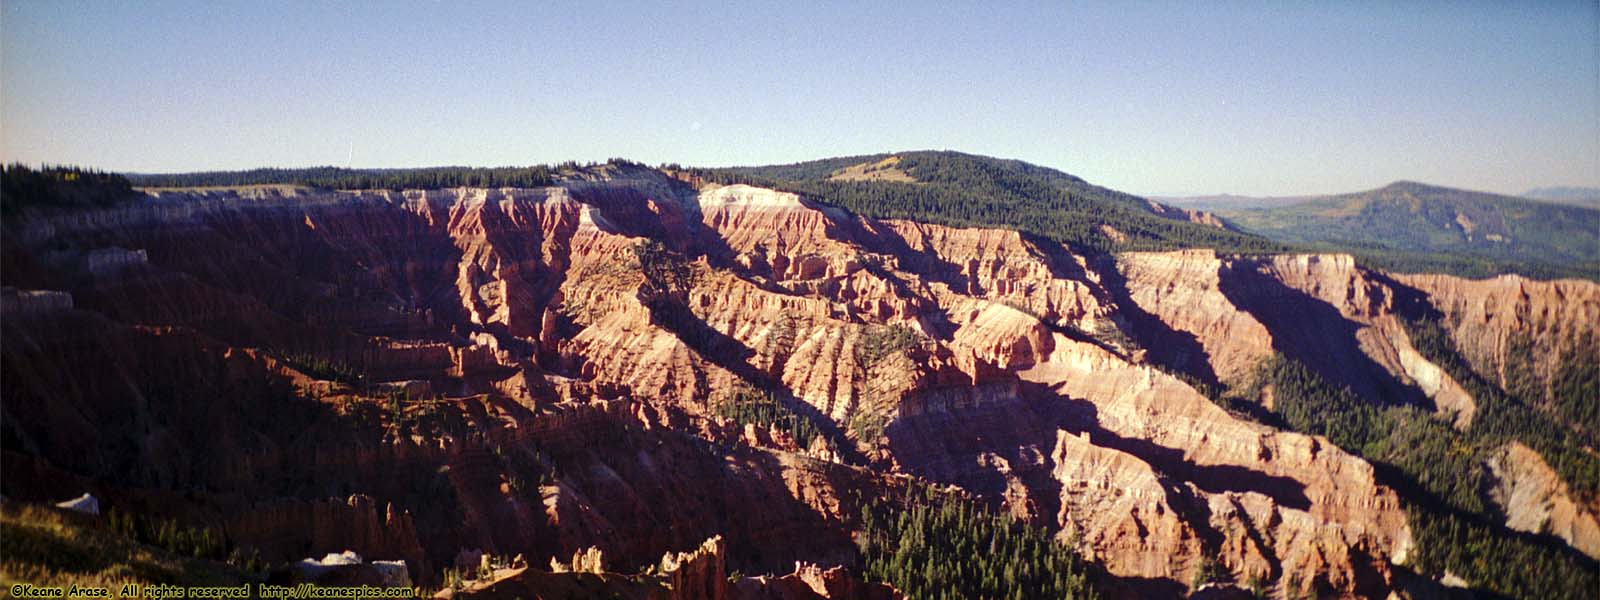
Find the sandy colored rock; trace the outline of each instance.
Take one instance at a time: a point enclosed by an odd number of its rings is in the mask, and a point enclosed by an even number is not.
[[[1566,485],[1537,452],[1518,442],[1512,442],[1502,449],[1487,463],[1496,483],[1490,494],[1491,500],[1507,515],[1506,526],[1519,531],[1559,536],[1574,548],[1591,557],[1600,559],[1600,502],[1584,502],[1572,495]]]
[[[696,187],[642,166],[591,168],[546,188],[338,192],[284,189],[164,192],[136,205],[61,214],[28,225],[21,252],[45,254],[53,242],[104,250],[103,277],[81,282],[34,269],[7,280],[4,374],[17,447],[65,471],[107,480],[123,498],[160,498],[195,519],[234,513],[230,534],[282,554],[309,544],[407,560],[419,581],[464,549],[567,565],[568,574],[524,568],[475,593],[498,598],[605,588],[625,597],[883,597],[837,568],[854,559],[849,530],[857,495],[882,492],[909,478],[958,487],[1081,548],[1114,575],[1151,582],[1158,594],[1185,587],[1202,557],[1214,557],[1238,577],[1320,584],[1345,595],[1383,595],[1411,548],[1411,532],[1395,492],[1377,483],[1372,466],[1323,439],[1281,431],[1232,416],[1165,368],[1211,383],[1240,384],[1273,352],[1307,360],[1322,375],[1375,401],[1428,404],[1467,427],[1477,408],[1460,384],[1416,351],[1397,315],[1418,294],[1438,308],[1476,370],[1498,375],[1520,334],[1543,356],[1569,352],[1600,320],[1600,286],[1581,282],[1472,281],[1368,272],[1346,255],[1222,256],[1201,249],[1088,259],[1059,244],[1020,232],[865,219],[793,194],[742,185]],[[1538,462],[1510,449],[1497,466],[1504,504],[1516,527],[1549,525],[1584,549],[1595,511],[1569,502]],[[716,414],[716,403],[747,387],[760,388],[823,431],[807,448],[779,426],[739,423]],[[655,290],[635,250],[653,242],[688,277],[681,289]],[[396,407],[370,395],[374,381],[440,398]],[[658,581],[607,573],[604,568],[650,563],[672,550]],[[771,573],[791,574],[727,582],[729,556]],[[61,440],[105,438],[96,448]],[[8,290],[50,290],[30,300]]]

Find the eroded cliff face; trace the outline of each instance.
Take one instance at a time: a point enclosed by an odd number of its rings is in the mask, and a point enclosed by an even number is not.
[[[1383,275],[1358,269],[1349,255],[1293,255],[1264,258],[1219,256],[1208,249],[1159,253],[1128,253],[1119,258],[1119,267],[1125,275],[1131,312],[1143,316],[1132,325],[1168,347],[1151,358],[1186,372],[1198,372],[1201,379],[1234,386],[1248,383],[1255,367],[1275,353],[1302,360],[1336,385],[1348,386],[1365,398],[1387,403],[1427,402],[1440,412],[1451,414],[1459,428],[1468,426],[1477,407],[1473,399],[1449,374],[1416,351],[1395,307],[1396,290]]]
[[[1592,362],[1600,355],[1600,339],[1596,339],[1596,323],[1600,321],[1600,286],[1582,280],[1533,281],[1513,274],[1485,280],[1470,280],[1444,275],[1397,275],[1395,279],[1427,295],[1432,306],[1442,313],[1444,323],[1462,356],[1479,375],[1534,402],[1552,402],[1555,394],[1550,383],[1565,361]]]
[[[1600,558],[1600,507],[1594,502],[1585,503],[1571,494],[1568,487],[1537,452],[1520,443],[1512,442],[1495,455],[1488,465],[1496,483],[1490,494],[1494,503],[1506,516],[1506,525],[1513,529],[1530,533],[1555,535],[1590,557]]]
[[[1378,589],[1388,584],[1387,563],[1403,561],[1412,540],[1396,493],[1375,483],[1373,467],[1320,439],[1279,431],[1235,418],[1179,380],[1147,365],[1128,364],[1103,348],[1059,336],[1050,354],[1019,373],[1024,380],[1047,390],[1064,413],[1048,455],[1055,463],[1050,473],[1059,485],[1061,507],[1056,517],[1066,539],[1075,534],[1114,573],[1125,576],[1182,579],[1205,557],[1217,558],[1244,579],[1253,576],[1271,580],[1289,573],[1318,579],[1338,590]]]
[[[1454,380],[1415,351],[1395,313],[1396,296],[1421,290],[1458,324],[1516,314],[1554,331],[1593,332],[1593,313],[1558,302],[1543,312],[1464,300],[1473,284],[1403,279],[1406,289],[1339,256],[1221,257],[1207,251],[1128,254],[1113,262],[1080,257],[1061,245],[1012,232],[865,219],[788,194],[746,186],[694,188],[650,169],[607,166],[549,188],[526,190],[160,192],[137,206],[31,218],[7,245],[5,446],[96,482],[114,503],[162,490],[197,490],[175,510],[216,516],[259,506],[229,531],[286,559],[324,543],[296,529],[317,519],[317,502],[359,493],[372,497],[373,516],[355,518],[374,547],[414,562],[420,580],[464,550],[526,555],[535,566],[595,546],[624,570],[721,534],[730,562],[746,572],[785,572],[797,560],[844,566],[856,560],[850,534],[858,500],[902,484],[906,475],[959,486],[1022,519],[1058,532],[1138,593],[1178,593],[1204,558],[1216,558],[1237,577],[1382,597],[1413,542],[1396,493],[1376,482],[1372,466],[1321,439],[1269,428],[1227,413],[1169,370],[1210,383],[1241,383],[1271,353],[1313,357],[1327,376],[1376,399],[1426,402],[1468,424],[1475,404]],[[720,410],[740,389],[760,389],[821,432],[804,448],[782,427],[737,423]],[[45,496],[43,478],[6,478],[7,497]],[[794,575],[813,591],[834,585],[826,567],[806,567]],[[1458,325],[1464,344],[1497,337],[1502,328]],[[1551,293],[1594,299],[1594,287],[1567,283]],[[1571,540],[1590,539],[1575,516]]]
[[[1551,412],[1580,435],[1593,434],[1554,405],[1592,402],[1593,398],[1562,398],[1552,383],[1576,363],[1593,364],[1600,285],[1576,280],[1538,282],[1511,275],[1477,282],[1443,275],[1391,275],[1359,269],[1348,255],[1310,255],[1261,258],[1222,257],[1203,251],[1123,255],[1119,261],[1129,278],[1130,298],[1154,317],[1147,326],[1204,355],[1222,383],[1248,382],[1250,366],[1275,352],[1300,359],[1326,378],[1380,404],[1406,404],[1424,398],[1463,429],[1471,424],[1478,402],[1444,369],[1425,358],[1412,343],[1402,318],[1435,318],[1477,375],[1537,408]],[[1491,495],[1512,529],[1553,534],[1590,556],[1600,537],[1588,529],[1600,510],[1600,500],[1573,496],[1539,454],[1519,444],[1509,444],[1484,465],[1499,483]],[[1181,355],[1169,364],[1184,365]]]

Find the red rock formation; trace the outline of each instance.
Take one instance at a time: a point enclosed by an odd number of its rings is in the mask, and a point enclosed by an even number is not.
[[[1255,366],[1276,352],[1303,359],[1331,380],[1351,387],[1366,397],[1405,403],[1413,395],[1426,397],[1442,412],[1454,413],[1458,425],[1466,427],[1476,409],[1474,401],[1446,372],[1417,353],[1395,312],[1391,287],[1357,267],[1347,255],[1298,255],[1262,259],[1217,257],[1210,249],[1163,253],[1129,253],[1119,258],[1119,269],[1126,278],[1130,301],[1153,317],[1157,334],[1170,339],[1191,336],[1196,344],[1178,343],[1159,358],[1170,364],[1187,365],[1201,356],[1218,381],[1227,384],[1246,384]]]
[[[799,560],[849,564],[850,496],[884,490],[891,474],[957,484],[1021,518],[1056,530],[1119,576],[1185,582],[1201,556],[1215,557],[1237,575],[1322,583],[1344,594],[1380,594],[1407,553],[1411,534],[1394,492],[1374,482],[1372,466],[1322,440],[1238,420],[1151,362],[1215,383],[1239,384],[1272,352],[1313,358],[1320,372],[1368,397],[1428,401],[1469,424],[1476,405],[1448,375],[1416,353],[1397,318],[1397,303],[1420,292],[1447,317],[1452,333],[1481,373],[1504,372],[1509,341],[1525,332],[1542,354],[1566,353],[1600,318],[1595,285],[1391,276],[1359,269],[1348,256],[1220,257],[1209,251],[1125,254],[1112,265],[1015,232],[864,219],[787,194],[745,186],[694,188],[647,168],[606,166],[544,189],[333,192],[292,189],[160,194],[142,203],[36,218],[5,242],[5,286],[59,292],[40,302],[7,292],[3,337],[6,446],[115,489],[194,495],[178,503],[194,514],[229,515],[239,538],[286,555],[311,547],[403,556],[421,581],[463,549],[530,556],[534,565],[593,546],[617,564],[636,565],[720,534],[724,544],[682,559],[672,589],[709,594],[856,595],[841,572],[806,566],[793,575],[727,586],[724,563],[772,572]],[[799,448],[782,428],[715,420],[712,404],[742,384],[765,388],[838,444]],[[693,277],[669,299],[649,291],[634,247],[652,238]],[[609,576],[526,571],[521,585],[571,589]],[[444,397],[395,406],[365,384],[394,381]],[[367,378],[339,383],[294,360],[348,364]],[[617,591],[645,598],[661,585],[627,579]],[[371,496],[371,506],[325,501],[355,492]],[[916,332],[905,344],[882,350],[888,332]],[[1571,540],[1588,536],[1575,516]]]
[[[660,600],[894,600],[902,597],[889,586],[864,582],[840,568],[823,569],[808,563],[796,563],[794,572],[780,577],[728,577],[726,567],[726,545],[718,535],[707,540],[694,550],[683,552],[667,552],[651,570],[642,575],[625,575],[593,569],[577,564],[585,559],[575,556],[573,565],[554,564],[558,568],[548,572],[524,568],[500,572],[493,580],[473,583],[461,590],[446,589],[435,597],[443,599],[469,599],[482,600],[520,598],[548,599],[593,597]]]
[[[1600,498],[1585,502],[1571,494],[1567,486],[1537,452],[1518,442],[1513,442],[1505,446],[1487,465],[1497,483],[1489,497],[1506,516],[1506,525],[1512,529],[1532,533],[1548,533],[1559,537],[1579,551],[1591,557],[1600,558]]]
[[[1600,322],[1600,287],[1591,282],[1572,280],[1540,282],[1513,275],[1481,280],[1470,280],[1444,275],[1396,275],[1397,281],[1425,293],[1431,305],[1443,314],[1443,320],[1459,350],[1475,371],[1487,380],[1510,388],[1512,367],[1520,367],[1530,372],[1539,400],[1549,399],[1550,381],[1555,371],[1563,359],[1590,360],[1600,353],[1600,340],[1595,337],[1595,324]]]

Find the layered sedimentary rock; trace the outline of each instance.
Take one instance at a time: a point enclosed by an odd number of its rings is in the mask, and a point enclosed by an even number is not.
[[[1404,403],[1425,399],[1439,411],[1452,414],[1458,426],[1467,427],[1476,409],[1475,401],[1443,370],[1414,349],[1394,303],[1397,291],[1384,277],[1358,268],[1349,255],[1295,255],[1264,258],[1219,256],[1208,249],[1159,253],[1130,253],[1119,258],[1135,327],[1161,348],[1153,359],[1224,384],[1248,384],[1254,368],[1275,353],[1301,360],[1332,382],[1379,402]]]
[[[1015,232],[867,219],[795,195],[747,186],[691,186],[648,168],[606,166],[543,188],[339,192],[289,189],[159,193],[131,206],[32,216],[6,243],[4,361],[6,447],[107,485],[112,504],[193,490],[172,512],[224,523],[240,540],[285,556],[350,540],[377,558],[406,558],[417,580],[429,582],[462,551],[524,557],[535,566],[594,546],[622,572],[721,534],[717,547],[676,561],[672,582],[616,581],[622,595],[689,589],[716,597],[876,597],[844,574],[857,558],[850,536],[859,501],[914,478],[961,487],[997,508],[1053,531],[1141,593],[1181,592],[1204,557],[1214,557],[1235,576],[1381,597],[1412,542],[1396,493],[1377,483],[1371,466],[1322,439],[1281,431],[1228,414],[1187,383],[1241,384],[1274,352],[1297,358],[1375,402],[1427,402],[1467,426],[1477,406],[1460,385],[1414,349],[1397,308],[1419,293],[1442,312],[1477,370],[1503,370],[1507,331],[1536,331],[1535,340],[1574,340],[1595,329],[1595,285],[1558,281],[1525,298],[1486,282],[1391,277],[1359,268],[1347,256],[1226,257],[1207,251],[1126,254],[1114,260],[1081,256],[1060,244]],[[1524,460],[1505,461],[1506,511],[1519,526],[1544,513],[1578,548],[1592,540],[1581,510],[1517,500],[1554,487]],[[725,407],[754,389],[818,431],[805,448],[781,425],[738,421]],[[600,574],[526,571],[517,586],[564,586]],[[319,510],[350,525],[324,540],[312,534]],[[727,569],[779,573],[804,560],[794,574],[727,583]],[[32,479],[7,477],[5,494],[24,494]]]
[[[1275,338],[1259,320],[1233,303],[1221,288],[1223,261],[1208,249],[1163,253],[1132,253],[1121,256],[1118,266],[1130,304],[1126,309],[1145,317],[1136,323],[1149,329],[1166,329],[1160,359],[1171,364],[1208,369],[1221,382],[1239,382],[1247,378],[1254,367],[1271,354]]]
[[[1150,201],[1147,205],[1151,212],[1166,218],[1202,224],[1221,229],[1230,229],[1229,225],[1214,214],[1209,212],[1188,208],[1167,205]]]
[[[1487,464],[1496,482],[1489,496],[1505,515],[1507,527],[1524,532],[1556,535],[1589,557],[1600,558],[1600,507],[1593,501],[1586,503],[1570,494],[1567,486],[1538,453],[1520,443],[1513,442],[1506,446]]]
[[[1600,322],[1600,286],[1581,280],[1536,281],[1511,274],[1484,280],[1468,280],[1448,275],[1397,275],[1396,280],[1425,294],[1432,306],[1440,312],[1458,350],[1480,376],[1505,388],[1528,392],[1536,402],[1553,396],[1550,383],[1563,361],[1592,361],[1600,352],[1600,340],[1595,337],[1595,323]]]
[[[1377,485],[1370,465],[1319,439],[1278,431],[1233,417],[1182,382],[1149,366],[1130,364],[1103,348],[1050,331],[1047,345],[1032,340],[1040,335],[1036,328],[1017,321],[1009,331],[984,320],[981,313],[972,325],[985,327],[980,338],[1013,351],[1045,351],[1017,362],[1030,366],[1018,372],[1054,410],[1035,408],[1042,416],[1056,413],[1053,436],[1041,449],[1055,465],[1048,470],[1060,489],[1060,510],[1053,516],[1063,531],[1081,538],[1116,575],[1181,579],[1202,557],[1221,552],[1221,559],[1237,573],[1275,579],[1285,573],[1322,577],[1335,588],[1362,589],[1386,585],[1385,562],[1402,560],[1412,539],[1395,492]]]

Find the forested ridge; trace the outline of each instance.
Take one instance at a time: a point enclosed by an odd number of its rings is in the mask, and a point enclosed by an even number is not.
[[[1163,217],[1152,212],[1146,199],[1094,185],[1059,171],[1022,162],[951,152],[932,151],[839,158],[785,165],[712,169],[685,169],[670,165],[704,181],[725,184],[742,183],[792,192],[872,218],[909,220],[962,227],[1003,227],[1061,242],[1079,251],[1098,252],[1209,247],[1222,252],[1260,253],[1286,251],[1288,247],[1259,236]],[[855,165],[894,157],[897,167],[916,182],[845,180],[829,179],[836,170]]]
[[[1387,270],[1445,272],[1474,278],[1510,272],[1541,278],[1569,277],[1600,278],[1600,209],[1535,201],[1522,198],[1402,181],[1371,191],[1321,197],[1289,205],[1250,209],[1220,209],[1218,214],[1245,229],[1282,241],[1353,253],[1363,257],[1370,264]]]
[[[113,205],[137,197],[130,181],[122,175],[75,166],[43,166],[36,168],[14,163],[0,168],[0,214],[9,219],[30,208],[51,208],[64,209]]]
[[[1222,211],[1232,230],[1159,215],[1148,199],[1095,185],[1061,171],[1020,161],[945,151],[918,151],[830,158],[789,164],[742,167],[702,168],[662,165],[662,170],[708,183],[743,183],[794,192],[868,217],[911,220],[961,227],[1001,227],[1061,242],[1080,252],[1092,253],[1205,247],[1224,253],[1336,252],[1353,254],[1363,266],[1399,272],[1434,272],[1476,278],[1512,273],[1542,279],[1569,277],[1600,279],[1596,241],[1591,234],[1600,224],[1600,210],[1554,205],[1403,182],[1362,195],[1333,196],[1351,215],[1334,219],[1304,205],[1252,211]],[[320,167],[122,175],[134,187],[170,188],[292,185],[323,189],[439,189],[459,187],[536,187],[552,185],[601,165],[642,165],[622,158],[600,163],[487,167],[362,168]],[[866,167],[867,173],[886,167],[905,174],[907,180],[840,179],[840,172]],[[1476,238],[1465,243],[1459,239],[1467,227],[1478,227]]]
[[[840,169],[890,156],[884,155],[834,158],[788,165],[703,169],[663,164],[662,170],[712,183],[744,183],[799,193],[812,199],[870,217],[903,219],[965,227],[1004,227],[1061,242],[1085,253],[1207,247],[1223,252],[1264,253],[1288,251],[1290,247],[1259,236],[1157,215],[1144,198],[1093,185],[1060,171],[1022,162],[951,152],[914,152],[895,155],[897,166],[916,182],[830,180],[830,176]],[[571,163],[517,167],[442,167],[391,169],[355,169],[335,167],[282,168],[166,174],[128,174],[131,185],[154,188],[227,187],[258,185],[293,185],[324,189],[435,189],[457,187],[535,187],[551,185],[598,165]],[[611,159],[606,165],[640,165],[623,159]]]
[[[695,175],[715,183],[744,183],[792,191],[872,217],[906,219],[950,225],[1010,228],[1067,243],[1081,250],[1114,251],[1209,247],[1224,253],[1332,252],[1353,254],[1363,266],[1399,272],[1433,272],[1476,278],[1512,273],[1540,279],[1571,277],[1600,278],[1600,262],[1593,257],[1600,211],[1539,203],[1404,182],[1368,194],[1382,200],[1365,204],[1343,221],[1327,218],[1300,205],[1259,211],[1222,211],[1221,216],[1242,231],[1228,231],[1152,215],[1144,198],[1093,185],[1066,173],[1024,162],[948,152],[909,152],[832,158],[791,164],[717,169],[690,169]],[[897,158],[897,166],[916,182],[831,180],[842,169]],[[1468,227],[1479,227],[1471,244],[1458,239]],[[1106,225],[1127,238],[1120,243],[1099,226]],[[1363,195],[1350,195],[1339,201],[1367,200]]]
[[[884,156],[846,157],[780,166],[706,169],[664,165],[663,170],[690,175],[711,183],[746,183],[793,192],[870,217],[908,219],[959,226],[1002,226],[1060,241],[1084,251],[1097,251],[1210,247],[1226,252],[1279,252],[1289,248],[1261,237],[1154,215],[1145,199],[1093,185],[1061,172],[1021,162],[949,152],[918,152],[899,155],[899,167],[916,179],[916,183],[828,180],[833,171]],[[197,187],[267,185],[295,185],[326,189],[434,189],[456,187],[544,187],[597,165],[570,163],[521,167],[438,167],[403,169],[355,169],[332,167],[289,169],[278,168],[170,174],[129,174],[128,180],[140,187]],[[638,165],[623,159],[611,159],[609,165]]]

